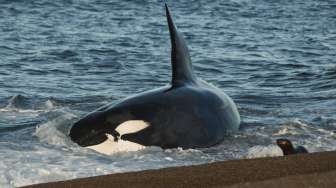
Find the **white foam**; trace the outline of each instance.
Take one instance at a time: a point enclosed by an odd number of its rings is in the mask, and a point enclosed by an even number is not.
[[[25,113],[30,113],[34,114],[42,112],[45,112],[45,110],[38,110],[28,109],[24,109],[12,108],[4,107],[6,108],[2,108],[1,107],[0,112],[10,112]]]
[[[283,152],[282,151],[279,147],[275,145],[263,146],[257,145],[259,146],[253,146],[252,148],[248,149],[247,153],[246,158],[255,158],[266,157],[283,156]]]
[[[87,147],[87,148],[92,149],[98,152],[109,155],[112,154],[120,152],[124,152],[137,151],[141,150],[145,148],[145,146],[132,142],[120,139],[118,141],[114,141],[114,137],[108,134],[107,135],[108,139],[104,142],[100,144],[92,146]]]
[[[117,138],[116,142],[115,139],[112,135],[108,134],[105,135],[109,138],[105,141],[97,145],[87,147],[87,148],[92,149],[98,152],[109,155],[112,154],[120,152],[138,151],[143,149],[146,147],[140,144],[128,141]],[[135,133],[144,129],[148,127],[149,125],[148,123],[142,120],[131,120],[124,122],[121,124],[115,129],[120,135],[121,136],[126,134]]]
[[[71,126],[66,125],[70,123],[77,117],[71,114],[65,114],[41,125],[37,126],[35,131],[34,136],[37,136],[40,141],[40,142],[47,143],[51,145],[68,146],[72,143],[67,135],[68,130],[66,130],[67,128]],[[63,131],[61,126],[64,126]]]
[[[274,140],[280,136],[269,135],[277,131],[279,127],[272,129],[273,132],[268,132],[270,129],[256,129],[259,131],[244,131],[231,138],[226,139],[221,145],[211,148],[195,150],[193,149],[183,150],[182,148],[168,149],[164,150],[158,147],[147,147],[135,152],[120,152],[110,155],[100,155],[93,150],[81,147],[71,142],[68,134],[72,124],[79,119],[67,108],[63,108],[58,110],[54,110],[49,114],[42,116],[48,119],[54,119],[43,124],[36,129],[32,128],[24,129],[4,134],[0,137],[0,188],[7,188],[17,187],[32,184],[86,177],[107,174],[152,169],[177,166],[193,165],[217,161],[221,161],[230,159],[251,158],[282,155],[280,148],[276,146],[274,141],[267,139],[271,136]],[[304,132],[304,137],[289,135],[289,138],[293,141],[295,145],[303,145],[311,152],[335,150],[336,143],[334,134],[321,126],[315,129],[308,124],[309,128],[312,132]],[[256,141],[260,144],[254,147],[247,148],[252,144],[256,143]],[[120,148],[127,148],[126,151],[130,151],[130,146],[125,145]],[[290,127],[290,122],[280,126]],[[19,119],[26,114],[18,114]],[[287,135],[281,135],[281,137],[288,138]],[[32,133],[36,135],[38,139],[32,136]],[[110,136],[109,140],[112,141],[114,138]],[[253,143],[248,141],[253,139]]]
[[[53,109],[54,107],[54,105],[52,101],[51,100],[47,100],[45,103],[45,106],[47,110]]]

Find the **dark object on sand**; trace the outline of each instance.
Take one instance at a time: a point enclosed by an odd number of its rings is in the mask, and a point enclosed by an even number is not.
[[[171,40],[172,50],[171,54],[172,74],[172,80],[170,85],[157,89],[145,92],[101,108],[92,113],[75,123],[70,132],[71,139],[78,144],[85,147],[92,146],[104,143],[108,139],[107,134],[117,137],[123,140],[146,146],[159,146],[163,148],[174,148],[178,147],[187,148],[191,148],[210,147],[221,142],[227,134],[238,130],[240,123],[240,117],[236,106],[232,99],[228,96],[220,89],[196,77],[193,71],[188,49],[182,35],[177,31],[167,6],[166,7],[166,12]],[[137,122],[142,121],[143,126],[133,124],[135,119]],[[124,132],[117,131],[122,128]],[[116,130],[119,134],[113,134]]]
[[[290,140],[286,139],[277,139],[276,141],[278,146],[282,149],[284,155],[298,154],[301,153],[308,153],[308,151],[305,147],[301,146],[298,146],[294,148],[294,147]]]

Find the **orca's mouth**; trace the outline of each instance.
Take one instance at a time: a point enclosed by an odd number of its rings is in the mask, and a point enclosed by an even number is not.
[[[102,133],[98,134],[87,136],[77,139],[71,139],[79,145],[83,147],[91,146],[93,145],[97,145],[101,143],[102,143],[108,139],[108,138],[105,133]]]
[[[78,126],[74,125],[71,129],[69,135],[72,141],[76,143],[80,146],[85,147],[99,144],[107,140],[109,138],[106,136],[106,132],[103,130],[99,131],[95,130],[88,130],[80,126]]]
[[[84,124],[79,122],[73,125],[73,126],[70,131],[69,135],[72,141],[78,144],[79,146],[86,147],[100,144],[106,141],[108,138],[107,134],[112,136],[115,142],[117,142],[123,135],[128,134],[135,133],[147,128],[150,124],[142,120],[128,120],[118,125],[115,129],[107,128],[103,126],[91,126],[94,124]]]

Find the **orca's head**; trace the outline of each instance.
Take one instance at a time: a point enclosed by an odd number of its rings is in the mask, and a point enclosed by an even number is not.
[[[83,147],[85,147],[99,144],[103,142],[108,138],[106,134],[111,131],[107,130],[108,126],[105,125],[104,114],[105,113],[101,112],[97,111],[97,112],[92,113],[75,123],[71,129],[69,135],[72,141]]]
[[[108,135],[113,138],[115,142],[119,140],[124,135],[138,132],[150,126],[150,125],[147,121],[134,119],[127,113],[125,114],[115,113],[107,115],[107,113],[103,111],[97,111],[90,114],[85,117],[74,124],[70,131],[69,135],[72,141],[83,147],[94,146],[102,143],[106,141],[109,137]],[[107,116],[114,120],[116,122],[112,123]]]

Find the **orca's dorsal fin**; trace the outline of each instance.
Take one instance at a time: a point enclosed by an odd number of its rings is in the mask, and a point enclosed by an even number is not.
[[[188,83],[194,83],[195,81],[195,77],[193,71],[191,60],[187,46],[185,41],[183,37],[177,30],[173,22],[173,20],[169,11],[167,4],[165,4],[167,20],[170,34],[171,42],[171,53],[172,75],[172,86],[176,86],[181,85]]]

